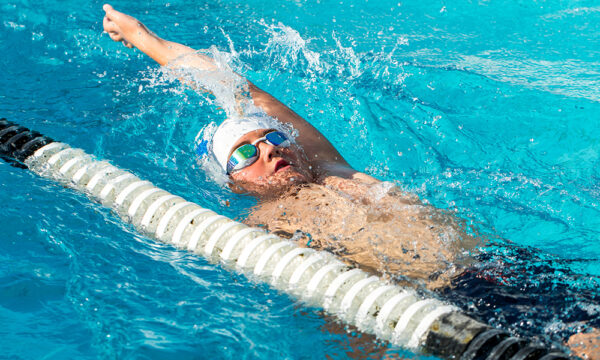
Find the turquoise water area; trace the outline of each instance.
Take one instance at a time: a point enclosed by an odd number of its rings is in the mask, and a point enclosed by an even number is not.
[[[591,1],[255,1],[176,1],[114,2],[116,8],[135,15],[161,36],[199,49],[214,45],[231,55],[235,68],[298,112],[324,133],[356,169],[396,184],[436,206],[451,210],[492,241],[490,265],[514,246],[532,249],[537,263],[553,265],[551,272],[524,274],[530,286],[543,279],[597,296],[600,276],[599,213],[600,98],[599,73],[600,8]],[[0,347],[8,358],[238,358],[377,358],[384,352],[414,357],[409,351],[373,344],[371,337],[346,331],[311,308],[188,253],[141,237],[107,210],[70,190],[0,161],[0,321]],[[111,41],[102,31],[102,2],[4,0],[0,5],[0,42],[4,51],[0,60],[0,115],[105,159],[187,199],[239,220],[255,200],[234,194],[211,181],[199,168],[192,154],[194,136],[203,126],[224,119],[224,111],[212,105],[212,99],[165,78],[157,66],[143,55]],[[548,323],[490,321],[517,333],[531,330],[556,344],[562,314]],[[599,308],[586,305],[586,311],[597,316]]]

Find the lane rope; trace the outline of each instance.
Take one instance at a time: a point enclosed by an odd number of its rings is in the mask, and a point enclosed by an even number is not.
[[[96,160],[82,150],[74,148],[0,118],[0,156],[14,160],[16,165],[27,168],[43,177],[52,179],[81,192],[115,210],[123,220],[132,224],[141,232],[156,239],[205,256],[212,262],[216,255],[225,267],[268,282],[272,286],[310,304],[319,306],[362,331],[373,334],[394,344],[447,358],[472,359],[482,355],[487,348],[496,350],[492,356],[501,356],[509,348],[516,352],[514,359],[568,359],[566,355],[533,346],[524,341],[502,342],[506,336],[500,331],[462,315],[457,308],[436,299],[426,299],[409,290],[382,280],[359,269],[349,267],[328,253],[302,247],[293,242],[234,221],[182,199],[106,162]]]

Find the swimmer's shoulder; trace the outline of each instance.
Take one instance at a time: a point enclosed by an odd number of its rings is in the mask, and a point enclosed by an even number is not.
[[[349,165],[337,162],[327,161],[316,163],[315,173],[316,172],[317,183],[325,183],[328,178],[341,178],[343,179],[359,181],[365,184],[373,184],[381,182],[381,181],[369,175],[354,169]]]

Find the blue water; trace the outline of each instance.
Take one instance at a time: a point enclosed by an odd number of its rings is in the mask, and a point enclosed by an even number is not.
[[[399,185],[438,207],[449,209],[497,246],[489,251],[503,253],[506,242],[533,249],[543,261],[560,264],[562,270],[543,275],[580,291],[588,290],[597,296],[600,276],[599,213],[600,100],[599,73],[600,8],[591,1],[536,2],[507,0],[503,1],[184,1],[114,2],[114,7],[137,16],[161,36],[199,49],[213,45],[234,55],[234,67],[298,112],[324,133],[355,168]],[[0,161],[0,322],[0,347],[7,358],[294,358],[378,358],[383,351],[413,356],[401,349],[373,346],[372,338],[344,331],[315,310],[192,255],[141,237],[107,210],[74,192]],[[211,99],[166,79],[151,60],[112,41],[102,31],[102,2],[8,0],[0,3],[0,43],[4,50],[0,60],[0,114],[125,168],[163,188],[238,220],[255,201],[215,185],[200,169],[191,153],[194,135],[207,124],[224,119],[224,112],[211,104]],[[553,340],[552,329],[561,320],[558,313],[556,320],[537,332]],[[520,325],[496,323],[518,332]]]

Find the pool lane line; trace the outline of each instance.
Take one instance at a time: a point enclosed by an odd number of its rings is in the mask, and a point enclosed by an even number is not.
[[[455,307],[435,299],[423,298],[411,290],[386,282],[359,269],[349,267],[329,253],[300,247],[295,243],[227,218],[174,195],[105,162],[96,160],[91,155],[4,119],[0,119],[0,156],[15,166],[26,168],[41,176],[62,183],[115,210],[122,220],[133,224],[140,233],[182,249],[187,249],[227,268],[241,272],[250,278],[265,281],[273,287],[314,306],[320,307],[345,322],[392,344],[449,359],[473,360],[477,359],[546,360],[568,359],[567,355],[526,341],[509,337],[505,332],[490,327],[463,314]]]
[[[23,162],[36,151],[42,147],[54,142],[54,140],[39,133],[28,129],[8,121],[4,118],[0,118],[0,156],[4,156],[13,164],[19,167],[24,167]]]

